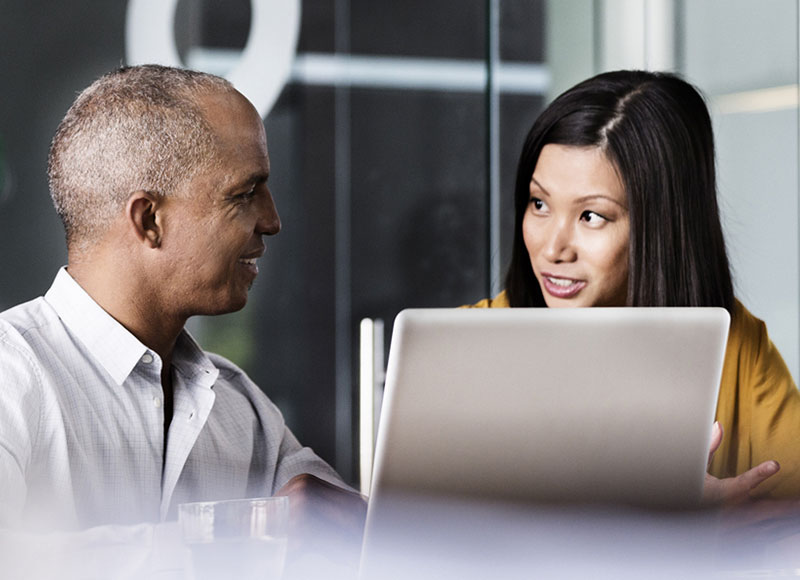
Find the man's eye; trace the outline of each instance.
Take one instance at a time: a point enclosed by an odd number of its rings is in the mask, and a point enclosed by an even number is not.
[[[251,200],[255,195],[255,188],[246,192],[236,195],[234,199],[239,202],[246,202]]]

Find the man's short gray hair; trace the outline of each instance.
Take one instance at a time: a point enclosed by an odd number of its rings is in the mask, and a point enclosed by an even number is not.
[[[229,93],[235,90],[227,80],[209,74],[155,65],[120,68],[101,77],[79,95],[58,127],[51,145],[48,163],[50,192],[57,211],[65,227],[68,247],[84,247],[99,238],[123,209],[131,193],[141,190],[164,196],[172,195],[179,185],[216,161],[216,150],[212,131],[200,108],[198,97],[214,93]]]

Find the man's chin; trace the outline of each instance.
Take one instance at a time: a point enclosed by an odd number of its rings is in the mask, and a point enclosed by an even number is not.
[[[246,306],[248,298],[248,294],[246,293],[239,298],[231,299],[224,309],[220,314],[233,313],[242,310]]]
[[[214,316],[228,314],[242,310],[247,305],[247,293],[242,294],[244,295],[233,297],[227,297],[227,299],[221,299],[208,306],[195,314],[206,316]]]

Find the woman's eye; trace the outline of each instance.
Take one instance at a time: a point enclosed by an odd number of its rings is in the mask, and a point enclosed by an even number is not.
[[[544,211],[548,208],[544,201],[539,198],[531,197],[530,202],[533,208],[537,211]]]
[[[593,211],[587,210],[582,213],[580,219],[585,222],[592,225],[597,225],[609,220],[603,216]]]

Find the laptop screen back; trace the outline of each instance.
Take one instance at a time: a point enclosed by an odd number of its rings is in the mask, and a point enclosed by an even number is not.
[[[402,311],[396,319],[388,364],[385,394],[377,441],[371,504],[392,493],[428,493],[540,502],[606,502],[665,507],[688,507],[699,504],[729,324],[729,314],[720,308],[616,308],[542,309],[421,309]]]

